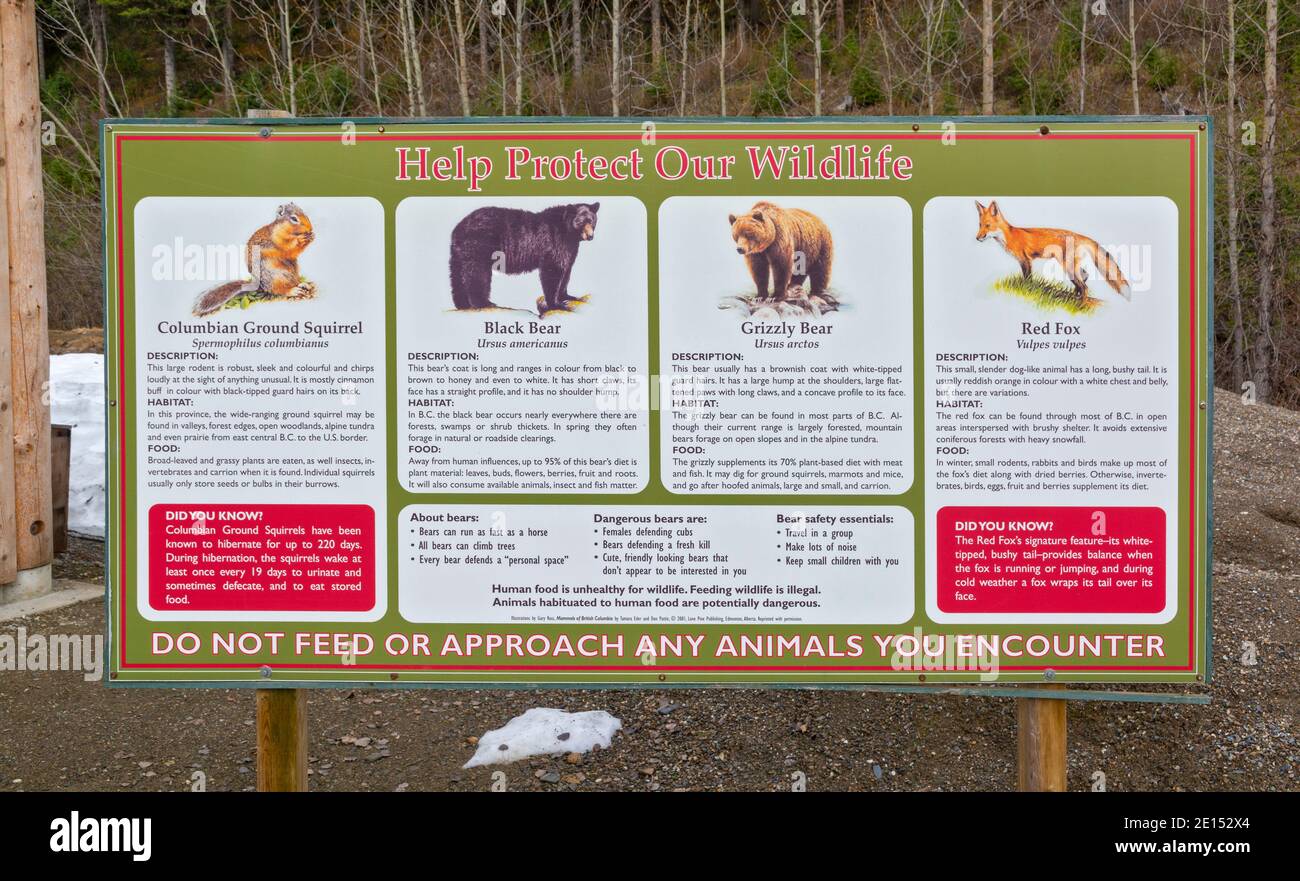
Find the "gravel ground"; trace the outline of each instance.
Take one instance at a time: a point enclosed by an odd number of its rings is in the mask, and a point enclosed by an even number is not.
[[[311,786],[317,790],[488,790],[497,778],[511,790],[787,790],[801,773],[809,790],[999,790],[1015,788],[1015,703],[995,698],[922,697],[850,692],[713,690],[588,692],[323,690],[309,693]],[[1215,508],[1214,619],[1215,673],[1209,706],[1096,703],[1070,703],[1069,787],[1085,791],[1101,771],[1110,790],[1300,790],[1300,596],[1300,413],[1263,406],[1244,406],[1228,392],[1219,392],[1215,415]],[[181,790],[201,771],[210,790],[250,790],[254,779],[254,700],[249,690],[110,690],[75,673],[40,674],[0,672],[0,790]],[[545,758],[463,771],[477,736],[533,706],[608,710],[624,722],[610,749],[589,755]],[[102,605],[91,602],[0,626],[0,632],[93,633],[102,631]],[[97,577],[101,545],[76,539],[55,566],[64,577]],[[1257,664],[1243,664],[1244,642],[1256,646]]]

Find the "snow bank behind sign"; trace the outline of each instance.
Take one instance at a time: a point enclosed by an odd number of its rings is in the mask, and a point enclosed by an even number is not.
[[[485,733],[480,739],[475,754],[463,767],[468,768],[483,765],[508,763],[532,756],[574,752],[585,753],[597,747],[608,748],[615,732],[622,727],[621,721],[603,710],[572,713],[550,708],[531,708],[502,727]]]
[[[52,356],[50,362],[51,422],[72,426],[69,486],[69,529],[73,532],[102,537],[105,529],[105,462],[104,363],[101,354],[68,354]]]

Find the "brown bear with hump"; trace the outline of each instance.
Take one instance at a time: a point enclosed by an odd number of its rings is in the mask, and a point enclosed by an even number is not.
[[[811,293],[818,294],[825,292],[829,283],[833,251],[831,234],[825,223],[815,215],[800,209],[786,209],[766,201],[759,201],[744,215],[728,215],[737,252],[744,256],[756,287],[758,299],[768,299],[771,279],[771,299],[783,299],[790,287],[802,287],[805,278],[811,279]],[[795,258],[802,253],[802,266]]]

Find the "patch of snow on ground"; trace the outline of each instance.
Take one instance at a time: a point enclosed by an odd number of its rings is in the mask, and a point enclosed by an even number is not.
[[[105,438],[104,363],[102,354],[67,354],[51,356],[50,362],[51,422],[72,425],[69,485],[69,529],[74,532],[102,537],[104,533],[105,513]]]
[[[597,747],[608,748],[615,732],[623,726],[620,720],[604,711],[591,711],[572,713],[550,708],[531,708],[502,727],[485,733],[479,740],[475,754],[463,767],[468,768],[483,765],[508,763],[533,756],[574,752],[585,753]]]

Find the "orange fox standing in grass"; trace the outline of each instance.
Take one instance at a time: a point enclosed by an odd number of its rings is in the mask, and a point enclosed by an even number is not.
[[[1026,279],[1031,276],[1033,259],[1055,259],[1062,268],[1081,298],[1086,298],[1088,276],[1083,263],[1085,256],[1090,258],[1109,285],[1127,300],[1131,300],[1131,288],[1113,257],[1092,238],[1072,231],[1054,228],[1022,228],[1011,226],[994,200],[986,207],[976,200],[979,217],[979,228],[975,239],[982,242],[990,235],[1000,242],[1007,253],[1017,260]]]

